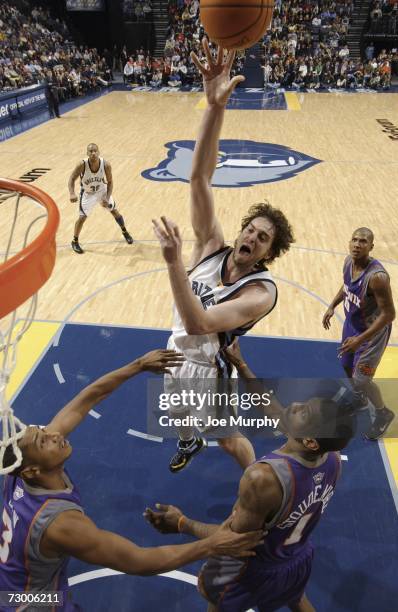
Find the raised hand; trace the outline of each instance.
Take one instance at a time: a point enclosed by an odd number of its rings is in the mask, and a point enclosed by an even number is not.
[[[207,38],[205,36],[202,41],[203,48],[206,58],[206,64],[201,63],[196,54],[191,51],[191,59],[203,77],[204,89],[207,99],[209,105],[225,106],[232,92],[239,82],[246,80],[242,75],[236,76],[230,79],[230,73],[236,52],[230,50],[224,59],[224,49],[219,46],[218,48],[216,60],[212,57]]]
[[[163,256],[167,263],[172,263],[178,260],[181,254],[182,241],[180,235],[178,227],[173,221],[163,216],[161,218],[163,226],[157,221],[153,219],[152,221],[155,234],[159,240]]]
[[[182,353],[178,353],[172,350],[164,349],[157,349],[146,354],[139,358],[139,361],[143,371],[148,371],[160,374],[171,373],[169,368],[180,367],[185,360],[185,359]]]

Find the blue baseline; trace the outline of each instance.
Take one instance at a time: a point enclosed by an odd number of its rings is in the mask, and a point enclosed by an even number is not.
[[[178,475],[171,475],[168,470],[168,461],[175,448],[175,441],[153,442],[128,435],[127,429],[146,431],[146,375],[140,375],[124,385],[96,409],[101,416],[96,419],[91,416],[70,436],[74,451],[67,468],[78,483],[86,512],[102,528],[116,531],[143,547],[187,541],[185,537],[159,535],[144,522],[142,514],[146,506],[159,502],[177,504],[188,514],[202,521],[220,522],[230,513],[241,472],[236,464],[218,448],[211,448],[197,458],[187,470]],[[396,608],[398,564],[398,519],[378,446],[358,439],[350,445],[339,488],[313,538],[316,550],[313,573],[307,591],[318,612],[390,612]],[[48,423],[52,416],[84,386],[100,375],[127,362],[148,351],[165,345],[169,333],[157,330],[69,324],[63,330],[59,346],[49,350],[13,404],[16,412],[25,422]],[[163,577],[144,578],[121,575],[101,578],[76,585],[72,589],[74,599],[88,612],[163,610],[169,612],[203,612],[207,607],[192,585]],[[242,339],[244,355],[260,377],[339,377],[342,373],[336,355],[336,343],[250,337]],[[278,440],[256,440],[255,444],[257,457],[282,444]],[[75,576],[94,569],[74,559],[69,566],[69,576]],[[58,363],[66,384],[58,384],[53,367]],[[197,575],[200,562],[183,568],[185,572]]]

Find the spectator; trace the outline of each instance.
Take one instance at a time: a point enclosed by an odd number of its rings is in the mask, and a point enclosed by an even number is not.
[[[0,35],[0,48],[1,84],[3,88],[16,88],[44,81],[47,85],[47,96],[49,100],[51,112],[58,114],[57,102],[92,89],[97,89],[99,85],[107,85],[112,74],[97,50],[86,47],[80,49],[73,44],[66,23],[51,16],[50,12],[39,6],[32,8],[25,0],[20,0],[17,7],[10,4],[0,4],[1,29],[4,35]],[[85,69],[85,87],[78,86],[76,74]]]
[[[134,63],[132,57],[129,57],[129,58],[124,67],[123,72],[123,79],[124,83],[128,83],[132,81],[133,80],[134,70]]]
[[[375,49],[373,42],[369,42],[371,43],[366,47],[365,52],[365,56],[368,61],[373,59],[374,55]]]

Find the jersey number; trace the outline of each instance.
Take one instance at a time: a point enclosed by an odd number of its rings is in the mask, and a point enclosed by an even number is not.
[[[92,185],[90,188],[93,193],[98,191],[100,187],[100,185]]]
[[[303,531],[308,522],[312,516],[312,513],[305,515],[299,520],[290,536],[285,540],[283,545],[287,546],[290,545],[295,544],[299,542],[302,536]]]
[[[351,311],[350,310],[350,303],[347,296],[344,301],[344,307],[347,312]]]
[[[0,546],[0,560],[2,563],[6,563],[9,553],[9,546],[12,540],[13,535],[12,526],[12,521],[9,515],[4,508],[2,517],[3,521],[3,528],[1,536],[2,543],[1,541]]]

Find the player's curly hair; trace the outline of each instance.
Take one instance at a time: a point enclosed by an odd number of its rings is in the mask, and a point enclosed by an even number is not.
[[[243,218],[241,222],[241,232],[257,217],[263,217],[269,219],[275,227],[275,233],[270,252],[267,256],[257,263],[258,266],[268,264],[289,250],[290,246],[295,240],[292,228],[286,217],[282,211],[273,207],[266,199],[264,202],[258,203],[251,206],[247,214]]]

